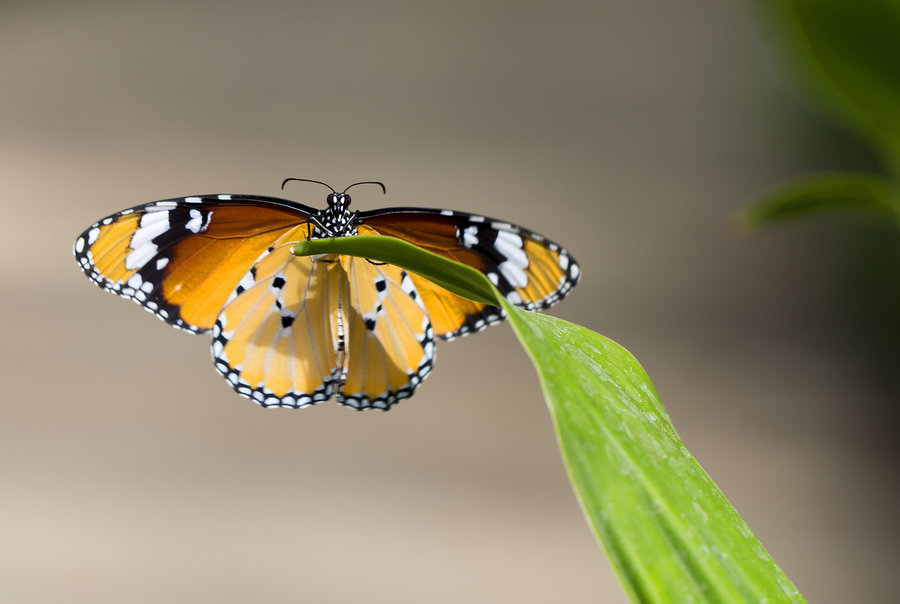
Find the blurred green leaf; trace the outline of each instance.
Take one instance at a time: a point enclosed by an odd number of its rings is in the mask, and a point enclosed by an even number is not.
[[[827,95],[849,121],[863,131],[887,156],[891,168],[900,172],[900,3],[896,0],[766,0],[760,4],[771,18],[775,31],[809,77],[810,83]]]
[[[788,183],[761,197],[759,201],[745,208],[739,218],[741,227],[752,229],[775,222],[827,211],[841,211],[862,219],[895,227],[900,225],[900,199],[896,190],[890,181],[880,177],[861,174],[846,173],[842,174],[825,174],[804,177]]]
[[[514,330],[537,369],[573,486],[589,523],[612,562],[628,594],[634,602],[804,602],[801,595],[781,571],[718,488],[681,443],[650,380],[632,355],[611,340],[584,328],[553,317],[518,309],[509,304],[480,272],[393,238],[353,237],[300,242],[297,254],[349,254],[395,264],[438,283],[454,283],[455,292],[480,301],[487,289],[493,304],[504,307]]]

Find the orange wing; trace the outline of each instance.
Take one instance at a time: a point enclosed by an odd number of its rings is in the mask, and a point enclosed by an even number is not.
[[[310,219],[317,211],[294,202],[272,197],[218,195],[179,198],[150,203],[114,214],[96,223],[77,238],[73,251],[82,269],[98,286],[133,300],[171,324],[195,333],[212,330],[214,365],[236,391],[264,406],[302,407],[336,396],[341,403],[360,409],[388,407],[412,394],[433,367],[435,336],[447,339],[477,331],[504,318],[501,309],[467,300],[398,267],[345,256],[295,257],[292,252],[296,242],[311,235]],[[579,266],[563,248],[533,232],[504,222],[458,212],[409,208],[396,208],[341,217],[363,234],[379,234],[398,237],[482,271],[513,304],[530,309],[546,308],[562,298],[579,280]]]
[[[210,331],[227,299],[250,268],[275,241],[291,231],[296,240],[307,236],[307,218],[313,209],[276,198],[222,195],[181,198],[154,202],[119,212],[96,223],[79,236],[74,245],[75,256],[85,274],[102,288],[135,301],[170,324],[196,333]]]
[[[341,383],[337,396],[339,402],[358,409],[373,408],[387,409],[396,402],[410,396],[432,368],[434,356],[434,333],[427,313],[410,275],[404,270],[390,264],[376,264],[360,258],[342,256],[341,260],[342,274],[345,283],[341,306],[346,345],[346,356],[342,361]]]
[[[291,251],[298,241],[292,230],[272,245],[239,283],[215,323],[212,348],[215,366],[237,392],[265,406],[301,407],[327,400],[333,394],[341,373],[343,338],[339,306],[342,284],[340,266],[333,257],[295,257]]]
[[[290,232],[268,249],[241,281],[220,314],[213,331],[213,356],[216,367],[237,392],[264,406],[302,407],[320,402],[335,394],[340,403],[359,409],[376,408],[387,409],[401,399],[409,397],[431,369],[434,355],[433,332],[424,308],[406,271],[390,265],[376,265],[363,259],[344,256],[293,257],[292,250],[297,241]]]
[[[507,299],[515,305],[532,310],[547,308],[562,299],[580,279],[580,267],[565,249],[533,231],[505,222],[460,212],[414,208],[391,208],[361,214],[360,234],[377,234],[398,237],[435,253],[468,265],[484,273]],[[446,339],[478,331],[505,318],[500,308],[471,301],[451,293],[423,278],[413,275],[413,280],[428,313],[437,336]]]

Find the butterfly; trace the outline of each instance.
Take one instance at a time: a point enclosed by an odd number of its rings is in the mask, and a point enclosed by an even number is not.
[[[421,277],[396,266],[345,255],[296,256],[293,249],[300,240],[360,235],[394,236],[482,271],[512,304],[534,310],[547,308],[565,296],[580,279],[580,267],[566,250],[537,233],[506,222],[463,212],[437,209],[400,207],[351,212],[349,188],[362,184],[385,186],[372,180],[352,184],[339,193],[324,182],[293,178],[284,180],[318,183],[330,188],[326,208],[319,210],[284,198],[250,195],[200,195],[156,201],[118,212],[93,224],[75,240],[74,255],[83,272],[101,288],[133,300],[171,325],[195,334],[211,332],[214,366],[236,392],[264,406],[303,407],[335,397],[340,403],[359,409],[386,409],[412,394],[433,367],[435,339],[446,340],[476,332],[505,318],[502,309],[460,297]]]

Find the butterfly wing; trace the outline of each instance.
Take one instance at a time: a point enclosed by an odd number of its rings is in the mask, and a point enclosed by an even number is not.
[[[297,257],[291,253],[296,241],[287,236],[275,243],[243,278],[217,319],[213,332],[213,355],[216,368],[237,392],[264,406],[302,407],[324,401],[336,393],[339,403],[359,409],[385,409],[411,395],[431,369],[434,356],[434,337],[428,317],[408,273],[392,265],[375,265],[363,259],[337,255]]]
[[[213,331],[213,355],[216,368],[237,392],[265,406],[303,407],[337,395],[339,401],[354,408],[386,408],[411,395],[433,366],[435,334],[445,340],[478,330],[503,318],[501,309],[464,299],[397,267],[346,256],[294,257],[292,247],[310,234],[309,216],[316,210],[281,198],[220,195],[179,198],[150,203],[111,215],[88,228],[75,242],[74,253],[84,272],[100,287],[134,300],[174,326],[194,332]],[[395,236],[482,271],[511,302],[524,308],[541,309],[558,301],[578,282],[579,266],[563,248],[533,232],[511,224],[459,212],[409,208],[394,208],[361,214],[359,233]]]
[[[340,375],[343,333],[339,307],[343,289],[341,270],[335,256],[297,257],[291,252],[298,240],[294,232],[288,232],[266,250],[241,281],[222,310],[214,326],[212,347],[215,366],[238,393],[266,406],[302,407],[326,400],[333,394]]]
[[[345,256],[341,258],[342,273],[347,285],[343,289],[342,313],[346,344],[346,356],[343,360],[340,391],[336,394],[339,402],[358,409],[373,408],[387,409],[400,400],[409,397],[431,369],[434,357],[434,333],[423,303],[409,274],[401,268],[387,264],[376,264],[360,258]]]
[[[197,333],[210,330],[227,299],[252,265],[274,242],[288,232],[302,230],[295,238],[305,237],[308,226],[304,224],[312,209],[281,198],[223,195],[178,198],[149,203],[114,214],[94,224],[77,238],[74,247],[75,257],[85,274],[100,287],[135,301],[170,324]]]
[[[484,273],[507,299],[517,306],[532,310],[545,309],[562,299],[580,279],[580,268],[572,256],[559,245],[532,231],[509,223],[462,212],[419,208],[390,208],[359,214],[362,224],[358,229],[359,234],[375,234],[398,237],[435,253],[470,266]],[[479,330],[504,318],[499,308],[464,299],[416,275],[411,275],[412,279],[428,313],[437,336],[447,340]]]

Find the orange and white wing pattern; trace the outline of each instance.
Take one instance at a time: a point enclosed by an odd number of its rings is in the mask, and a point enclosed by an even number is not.
[[[211,195],[178,198],[149,203],[114,214],[92,225],[75,240],[74,254],[85,275],[104,289],[133,300],[173,326],[195,333],[213,331],[212,349],[215,367],[238,393],[266,407],[303,407],[336,397],[342,404],[359,409],[386,408],[411,395],[434,366],[434,338],[448,339],[478,331],[505,318],[500,308],[467,300],[398,267],[344,255],[296,257],[292,249],[300,239],[375,234],[397,237],[482,271],[511,303],[527,309],[545,309],[565,296],[578,281],[581,269],[565,249],[534,232],[505,222],[460,212],[414,208],[394,208],[362,213],[349,211],[350,197],[345,192],[328,194],[328,208],[318,210],[281,198],[239,195]]]
[[[320,402],[335,395],[340,403],[359,409],[374,408],[385,409],[411,395],[432,368],[434,353],[433,330],[409,274],[395,266],[374,264],[360,258],[331,256],[295,257],[291,251],[297,240],[279,241],[257,262],[240,283],[220,315],[213,330],[213,355],[216,368],[238,392],[264,406],[302,407]]]
[[[372,407],[386,409],[400,400],[410,396],[432,368],[434,356],[434,333],[427,313],[410,275],[404,270],[392,265],[372,263],[364,259],[344,256],[340,264],[348,285],[342,307],[345,320],[346,356],[342,367],[341,384],[337,397],[341,403],[360,409]]]
[[[305,238],[308,227],[304,223],[312,209],[275,198],[223,195],[208,195],[158,201],[131,208],[102,219],[83,232],[75,241],[74,252],[77,262],[88,277],[103,289],[133,300],[171,325],[195,333],[209,332],[227,299],[252,265],[268,247],[283,234],[300,227]]]
[[[484,273],[511,304],[530,310],[546,309],[565,297],[580,279],[580,266],[565,249],[539,234],[511,223],[462,212],[421,208],[388,208],[360,214],[359,234],[377,234],[398,237],[435,253],[470,266]],[[471,301],[451,293],[425,279],[414,275],[413,279],[434,327],[436,336],[446,340],[478,331],[503,320],[504,314],[500,308]]]
[[[212,347],[215,366],[237,392],[264,406],[301,407],[327,400],[335,393],[339,378],[344,335],[341,328],[340,303],[342,283],[340,266],[335,257],[295,257],[292,251],[298,240],[290,232],[268,249],[243,278],[222,310],[214,326]]]

